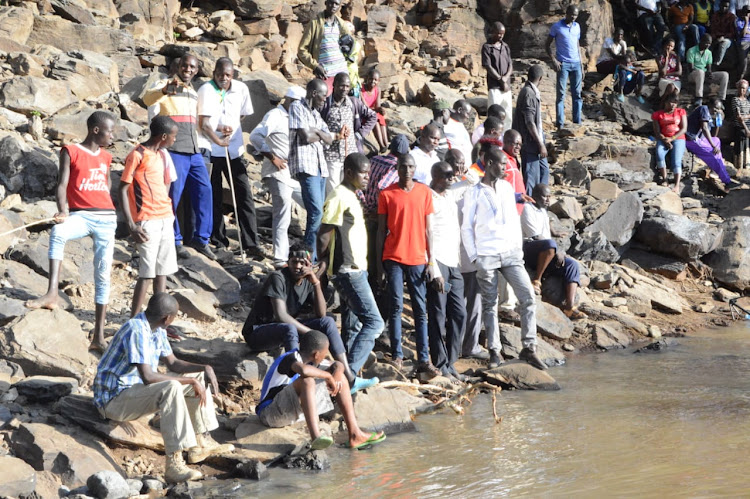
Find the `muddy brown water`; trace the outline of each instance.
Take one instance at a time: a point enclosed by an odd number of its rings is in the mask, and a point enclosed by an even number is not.
[[[582,355],[571,358],[565,366],[550,370],[564,389],[558,392],[504,392],[498,396],[497,410],[504,419],[497,425],[493,422],[490,396],[477,396],[463,417],[450,412],[417,418],[418,432],[394,435],[370,450],[354,452],[343,448],[330,449],[331,470],[324,472],[306,472],[272,469],[270,478],[264,482],[222,481],[203,483],[204,497],[437,497],[750,497],[750,320],[728,328],[703,331],[677,340],[677,344],[660,353],[634,354],[632,349],[611,353]]]

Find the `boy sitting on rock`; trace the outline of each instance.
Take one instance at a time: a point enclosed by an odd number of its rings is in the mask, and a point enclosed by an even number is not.
[[[212,455],[234,451],[232,444],[220,445],[212,439],[209,432],[218,427],[212,395],[218,392],[218,384],[212,367],[183,361],[176,358],[167,339],[165,328],[171,324],[178,312],[178,304],[172,296],[166,293],[155,293],[149,302],[145,313],[140,313],[130,320],[117,332],[99,364],[93,385],[94,403],[103,417],[119,422],[135,420],[143,416],[159,412],[161,416],[160,428],[164,441],[166,457],[165,480],[170,483],[202,479],[201,472],[187,467],[181,453],[188,450],[188,463],[198,463]],[[160,374],[158,368],[160,359],[164,359],[170,371],[177,374]]]
[[[318,424],[318,414],[334,410],[331,397],[335,398],[348,429],[350,447],[358,449],[381,442],[386,438],[384,432],[366,434],[359,428],[355,414],[348,381],[344,373],[344,365],[336,360],[325,370],[319,366],[328,353],[329,341],[325,334],[315,330],[311,330],[300,336],[299,350],[295,349],[276,359],[266,375],[262,385],[261,400],[256,409],[260,422],[269,427],[276,428],[288,426],[301,420],[304,416],[312,441],[311,450],[323,450],[333,443],[333,438],[321,434]]]

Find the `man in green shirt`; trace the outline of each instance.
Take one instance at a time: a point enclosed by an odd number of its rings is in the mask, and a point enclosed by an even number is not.
[[[695,88],[695,107],[702,105],[704,81],[711,81],[719,85],[719,91],[718,96],[723,102],[726,98],[726,94],[729,78],[729,74],[724,71],[712,71],[713,56],[710,47],[712,43],[712,38],[710,34],[704,34],[701,38],[699,44],[690,48],[687,52],[686,56],[688,68],[688,81],[694,84]]]

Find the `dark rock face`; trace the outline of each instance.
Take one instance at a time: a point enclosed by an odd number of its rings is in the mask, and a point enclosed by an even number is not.
[[[686,217],[672,214],[668,212],[663,212],[658,216],[646,219],[642,222],[636,233],[636,239],[657,252],[667,254],[688,261],[697,259],[716,249],[721,242],[723,233],[722,229],[706,223],[692,221]]]
[[[605,214],[585,230],[588,232],[594,232],[599,231],[603,233],[611,244],[617,247],[622,246],[628,243],[632,237],[637,227],[643,218],[644,208],[638,196],[632,193],[621,193],[610,206]]]
[[[722,225],[723,235],[720,246],[706,257],[706,261],[713,270],[713,276],[722,283],[736,290],[743,291],[750,289],[750,217],[743,216],[728,219]]]
[[[586,232],[582,235],[576,234],[572,239],[572,245],[571,254],[580,260],[586,261],[591,260],[596,260],[609,263],[617,262],[620,258],[619,253],[602,232],[597,231],[595,232]]]

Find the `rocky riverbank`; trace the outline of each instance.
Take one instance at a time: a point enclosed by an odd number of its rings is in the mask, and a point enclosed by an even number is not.
[[[727,166],[740,186],[725,194],[702,163],[697,160],[680,196],[653,183],[652,142],[639,134],[648,125],[650,110],[634,101],[621,104],[602,93],[606,80],[587,91],[583,126],[553,133],[554,73],[550,70],[541,84],[554,185],[553,231],[566,234],[558,243],[584,264],[579,300],[589,319],[570,322],[557,307],[556,283],[546,281],[539,307],[540,356],[551,367],[578,353],[618,348],[664,336],[688,334],[692,328],[726,324],[730,319],[727,301],[750,288],[750,173]],[[53,216],[58,146],[84,138],[86,117],[95,109],[106,109],[120,117],[114,147],[113,192],[117,187],[124,157],[143,136],[148,116],[141,100],[143,89],[165,74],[172,59],[188,50],[198,55],[205,77],[221,55],[234,59],[241,81],[249,85],[256,113],[242,124],[246,133],[280,100],[290,83],[304,84],[312,73],[295,61],[304,24],[322,8],[320,2],[247,0],[196,2],[183,9],[176,0],[10,0],[0,5],[0,233]],[[61,273],[62,309],[29,311],[23,301],[46,292],[49,225],[38,225],[0,238],[0,496],[22,497],[163,495],[169,492],[158,478],[163,472],[160,435],[147,420],[118,426],[100,420],[90,403],[90,389],[98,358],[85,350],[93,322],[93,270],[90,239],[68,243]],[[468,98],[477,113],[472,128],[486,110],[486,89],[479,56],[486,21],[504,20],[515,58],[514,94],[529,66],[542,58],[546,29],[568,4],[542,11],[535,4],[486,0],[396,0],[383,5],[354,0],[354,21],[364,48],[363,67],[378,65],[390,130],[409,135],[432,118],[427,106],[436,99]],[[219,476],[264,477],[263,463],[325,467],[325,457],[316,454],[301,462],[283,456],[304,453],[305,427],[271,431],[260,426],[253,414],[260,383],[273,358],[267,355],[250,356],[239,332],[256,289],[271,269],[269,261],[241,263],[227,254],[218,264],[194,252],[168,282],[182,309],[177,324],[186,338],[173,345],[178,357],[214,365],[222,385],[219,440],[234,442],[239,452],[210,461],[201,470]],[[414,429],[413,414],[441,407],[463,410],[450,390],[415,385],[396,373],[379,350],[379,361],[367,373],[395,383],[360,395],[355,405],[363,428],[393,433]],[[133,243],[123,236],[116,244],[107,332],[111,336],[127,319],[138,265]],[[476,381],[506,388],[559,388],[553,378],[515,362],[483,375],[479,362],[462,361],[459,367]],[[587,62],[590,69],[611,26],[611,7],[603,0],[580,2]],[[270,197],[260,182],[258,165],[248,154],[263,245],[270,250]],[[509,354],[520,351],[520,329],[508,322],[503,326]],[[301,236],[305,212],[297,207],[290,233]],[[190,497],[189,487],[169,490],[173,496]],[[406,336],[407,367],[415,348]],[[334,417],[329,430],[338,434],[341,423]]]

